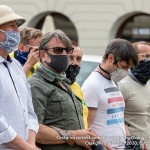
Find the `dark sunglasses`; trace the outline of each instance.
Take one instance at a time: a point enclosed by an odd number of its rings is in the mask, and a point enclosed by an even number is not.
[[[57,54],[62,54],[64,49],[66,52],[66,54],[72,54],[74,50],[74,48],[72,47],[68,48],[58,47],[54,47],[52,48],[48,48],[45,50],[49,50],[53,49],[54,53]]]

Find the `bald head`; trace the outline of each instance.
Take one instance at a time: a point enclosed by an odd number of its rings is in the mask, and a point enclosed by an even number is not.
[[[143,42],[139,42],[133,43],[133,46],[135,46],[137,50],[138,54],[138,61],[149,59],[150,59],[150,43],[142,41]]]

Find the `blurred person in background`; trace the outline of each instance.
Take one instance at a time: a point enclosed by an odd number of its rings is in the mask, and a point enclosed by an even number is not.
[[[73,92],[79,101],[80,100],[82,103],[83,111],[84,127],[87,128],[87,123],[88,109],[86,105],[85,104],[82,91],[80,85],[76,82],[76,78],[79,73],[82,59],[83,54],[81,49],[77,43],[73,41],[72,42],[72,43],[74,50],[72,54],[70,54],[70,63],[66,71],[65,70],[66,76],[66,77],[71,81],[67,83],[70,85],[70,86]]]
[[[20,62],[23,67],[23,69],[27,77],[30,77],[33,73],[38,65],[39,65],[38,60],[39,62],[39,52],[38,48],[40,40],[42,36],[42,34],[40,30],[38,29],[27,27],[25,27],[21,29],[20,34],[20,42],[18,48],[18,50],[10,54],[10,56],[16,59]]]
[[[107,46],[102,62],[98,66],[95,71],[93,71],[83,84],[82,88],[85,101],[89,111],[88,118],[88,127],[92,127],[97,135],[103,137],[104,142],[104,146],[108,149],[124,149],[125,145],[126,133],[124,121],[124,108],[125,106],[123,97],[119,89],[115,83],[124,78],[128,73],[128,69],[132,67],[137,65],[138,61],[136,49],[133,46],[129,41],[121,39],[113,39]]]
[[[150,148],[150,98],[150,83],[148,82],[150,78],[150,43],[149,43],[143,41],[139,42],[133,43],[133,46],[137,49],[138,55],[138,59],[139,63],[138,64],[135,68],[131,68],[129,71],[128,76],[127,76],[122,80],[118,83],[118,85],[123,95],[125,103],[125,122],[132,137],[133,136],[134,136],[142,138],[146,143],[146,148],[149,150]]]
[[[10,58],[9,54],[18,48],[18,45],[20,41],[20,33],[17,28],[24,23],[25,19],[19,15],[18,15],[9,7],[4,5],[0,5],[0,150],[40,150],[35,145],[35,138],[39,127],[36,115],[35,115],[32,103],[31,94],[30,88],[26,80],[26,77],[22,68],[22,67],[18,61]]]

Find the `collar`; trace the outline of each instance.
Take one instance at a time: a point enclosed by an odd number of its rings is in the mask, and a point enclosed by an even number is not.
[[[51,82],[62,82],[56,78],[58,77],[54,75],[57,74],[51,71],[53,73],[49,73],[46,69],[45,70],[42,64],[40,62],[40,66],[37,67],[35,72],[37,73],[42,77]],[[64,78],[62,81],[65,80],[65,75]],[[59,76],[59,75],[58,74],[58,76]]]
[[[65,78],[64,81],[65,82],[70,85],[72,85],[71,81],[67,78]],[[74,83],[73,82],[73,84],[74,84]]]
[[[0,63],[7,61],[11,63],[12,63],[12,60],[10,56],[8,54],[7,59],[4,59],[1,55],[0,58]]]
[[[144,85],[144,84],[137,80],[135,76],[132,74],[131,69],[130,71],[129,69],[128,74],[131,78],[137,82],[142,85]]]
[[[95,69],[95,72],[97,72],[101,74],[102,76],[108,80],[111,80],[111,77],[108,77],[104,75],[101,71],[102,71],[110,76],[110,73],[105,70],[106,69],[101,68],[100,63],[96,71]]]
[[[43,69],[39,66],[38,65],[35,71],[35,72],[41,76],[43,78],[51,82],[54,82],[55,81],[55,77],[54,76],[49,74]]]

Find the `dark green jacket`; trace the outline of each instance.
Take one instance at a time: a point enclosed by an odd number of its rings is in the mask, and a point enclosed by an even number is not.
[[[63,89],[57,84],[56,83],[56,78],[52,75],[51,75],[44,70],[39,67],[38,67],[35,72],[28,80],[31,86],[32,95],[34,108],[38,118],[39,124],[43,124],[49,126],[54,126],[60,128],[64,130],[75,130],[82,129],[84,128],[83,124],[82,109],[82,105],[81,101],[77,100],[70,88],[65,82],[62,82],[63,84],[67,89],[67,91]],[[58,144],[56,145],[41,145],[42,150],[82,150],[82,148],[78,146],[74,147],[70,146],[67,144]]]

